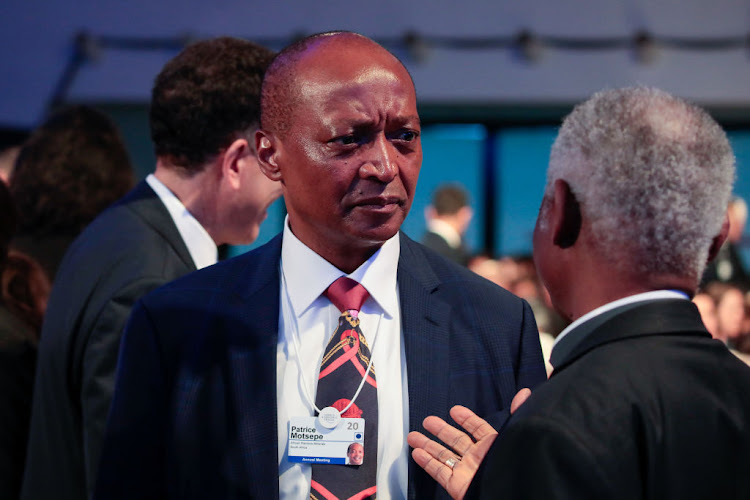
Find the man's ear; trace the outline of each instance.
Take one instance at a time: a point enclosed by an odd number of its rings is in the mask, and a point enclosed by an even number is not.
[[[261,170],[270,180],[277,181],[283,181],[278,159],[279,154],[277,142],[277,138],[273,134],[259,129],[255,134],[255,143],[258,162]]]
[[[727,238],[729,232],[730,224],[729,217],[727,213],[724,218],[720,232],[713,238],[709,250],[707,262],[714,260],[718,253],[721,247]]]
[[[473,210],[470,206],[466,205],[466,206],[461,207],[457,213],[457,217],[459,228],[459,232],[463,234],[468,228],[470,224],[474,214]]]
[[[252,152],[246,139],[240,138],[231,143],[224,152],[221,161],[221,171],[222,177],[228,181],[232,187],[239,188],[240,184],[240,170],[244,167],[244,162]]]
[[[554,184],[554,197],[551,204],[550,210],[552,210],[551,217],[553,239],[553,243],[560,248],[568,248],[573,246],[576,242],[581,231],[582,220],[579,203],[567,182],[561,179],[557,179]]]

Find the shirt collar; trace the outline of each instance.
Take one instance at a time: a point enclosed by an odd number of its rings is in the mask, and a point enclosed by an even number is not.
[[[347,276],[361,283],[370,294],[362,310],[375,306],[382,310],[386,318],[393,317],[398,309],[398,297],[396,288],[398,263],[400,252],[400,242],[398,233],[384,243],[379,250],[358,268],[348,275],[324,259],[299,240],[290,230],[287,217],[284,224],[282,244],[281,266],[287,292],[296,316],[302,316],[322,294],[332,282],[342,276]]]
[[[666,299],[682,299],[689,300],[689,297],[683,292],[672,290],[660,290],[656,291],[650,291],[622,298],[606,304],[591,311],[578,318],[562,331],[555,339],[553,347],[568,333],[588,321],[606,312],[625,305],[642,301]]]
[[[159,197],[167,209],[189,251],[197,269],[201,269],[217,262],[218,258],[218,250],[216,244],[202,225],[198,222],[169,188],[165,185],[153,174],[148,174],[146,181]]]
[[[450,224],[442,220],[436,218],[428,221],[427,226],[428,230],[442,237],[448,244],[451,248],[458,248],[461,244],[461,236],[457,230]]]

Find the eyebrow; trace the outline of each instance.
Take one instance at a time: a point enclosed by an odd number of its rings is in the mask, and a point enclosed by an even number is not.
[[[402,117],[396,117],[389,121],[391,125],[395,124],[399,126],[403,126],[412,122],[416,122],[417,127],[421,127],[421,121],[418,115],[415,114]],[[374,126],[375,122],[370,119],[363,119],[361,120],[356,120],[348,123],[347,125],[353,129],[366,129]]]
[[[419,116],[419,115],[414,114],[416,115],[410,115],[393,121],[399,121],[397,122],[405,123],[413,121],[415,121],[418,126],[421,126],[421,120]]]

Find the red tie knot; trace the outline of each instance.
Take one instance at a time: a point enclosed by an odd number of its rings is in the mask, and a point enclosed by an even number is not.
[[[323,294],[341,311],[352,310],[359,311],[362,305],[369,295],[368,291],[358,282],[347,277],[342,276],[331,284]]]

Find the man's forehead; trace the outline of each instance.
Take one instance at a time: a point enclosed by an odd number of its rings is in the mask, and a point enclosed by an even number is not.
[[[414,92],[413,85],[407,75],[400,72],[394,72],[393,69],[376,64],[363,64],[357,67],[352,66],[336,68],[329,66],[317,66],[312,68],[297,80],[299,96],[305,98],[333,98],[337,96],[344,97],[348,94],[360,92],[368,87],[376,85],[393,87],[394,92]]]

